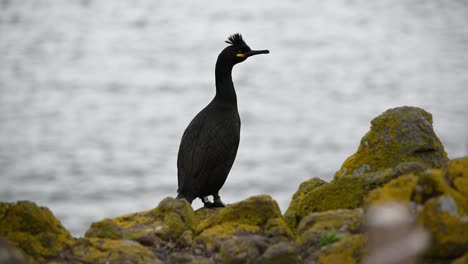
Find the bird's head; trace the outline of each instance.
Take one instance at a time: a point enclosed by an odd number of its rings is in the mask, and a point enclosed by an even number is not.
[[[245,61],[248,57],[260,54],[267,54],[270,52],[267,50],[253,50],[247,45],[243,39],[241,34],[237,33],[230,36],[225,42],[231,44],[223,50],[220,54],[218,60],[234,65],[241,62]]]

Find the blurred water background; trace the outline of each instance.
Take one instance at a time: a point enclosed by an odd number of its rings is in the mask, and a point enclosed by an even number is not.
[[[314,177],[330,180],[346,158],[355,152],[362,136],[369,130],[370,120],[389,108],[406,105],[422,107],[433,114],[435,130],[451,158],[468,155],[468,1],[441,1],[405,0],[253,1],[109,0],[0,0],[0,201],[31,200],[50,208],[73,234],[81,235],[93,221],[155,207],[162,198],[176,195],[176,158],[181,135],[193,116],[211,100],[214,94],[214,67],[218,53],[227,45],[223,42],[231,33],[240,32],[253,49],[270,49],[271,54],[254,57],[235,67],[233,74],[242,122],[241,143],[236,162],[220,195],[226,203],[234,203],[256,194],[269,193],[285,211],[292,195],[302,181]],[[195,201],[193,207],[200,208],[201,202]]]

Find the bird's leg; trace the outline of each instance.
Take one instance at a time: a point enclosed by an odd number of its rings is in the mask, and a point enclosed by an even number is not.
[[[208,196],[206,196],[202,198],[201,199],[203,203],[205,208],[211,208],[213,207],[213,203],[209,200]]]
[[[213,195],[214,201],[212,204],[212,207],[225,207],[226,205],[222,202],[218,193],[217,193]]]
[[[190,197],[192,196],[187,196],[180,193],[179,193],[176,198],[177,199],[186,199],[184,200],[188,201],[189,204],[192,204],[194,198]]]

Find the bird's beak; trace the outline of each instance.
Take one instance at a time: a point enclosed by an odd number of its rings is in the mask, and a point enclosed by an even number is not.
[[[269,54],[269,50],[251,50],[245,53],[245,57],[248,57],[260,54]]]

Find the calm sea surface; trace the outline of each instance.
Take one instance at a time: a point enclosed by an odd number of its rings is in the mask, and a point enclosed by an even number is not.
[[[214,66],[218,53],[227,45],[223,42],[231,33],[240,32],[253,49],[270,49],[272,54],[254,57],[235,67],[233,74],[242,122],[241,143],[236,162],[221,193],[224,202],[233,203],[263,192],[277,200],[284,212],[291,196],[302,181],[315,177],[330,180],[346,158],[355,152],[361,138],[368,130],[372,119],[388,108],[405,105],[422,107],[433,114],[435,130],[451,158],[468,155],[468,1],[385,0],[381,1],[347,0],[312,1],[220,1],[142,0],[138,1],[88,0],[75,1],[1,0],[0,5],[0,201],[32,200],[51,209],[74,235],[82,235],[92,221],[155,207],[165,196],[175,196],[177,187],[176,158],[181,135],[193,116],[211,100],[214,94]],[[195,201],[193,207],[201,207],[201,201]]]

